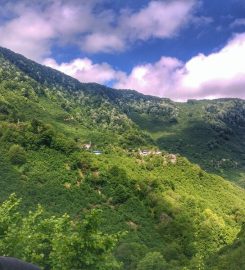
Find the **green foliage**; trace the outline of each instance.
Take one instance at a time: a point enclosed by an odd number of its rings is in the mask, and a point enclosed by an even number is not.
[[[137,243],[138,242],[132,242],[130,243],[122,243],[117,247],[115,255],[123,264],[125,270],[132,269],[136,269],[138,263],[146,253],[147,252],[147,248],[145,245]]]
[[[7,115],[9,115],[11,110],[11,107],[6,101],[2,100],[0,102],[0,114]]]
[[[182,103],[173,103],[172,105],[176,112],[177,122],[166,121],[164,118],[159,119],[138,113],[133,115],[132,118],[139,126],[150,134],[155,139],[156,143],[160,148],[174,153],[178,153],[186,157],[193,162],[199,164],[204,169],[210,172],[218,174],[235,182],[244,188],[244,172],[245,167],[244,158],[245,147],[243,143],[245,139],[244,135],[245,125],[245,104],[244,100],[234,99],[219,99],[217,100],[207,100]]]
[[[136,269],[139,270],[163,270],[168,269],[167,266],[167,265],[161,253],[157,252],[149,252],[151,253],[147,253],[145,257],[139,262]]]
[[[245,269],[245,258],[244,254],[245,246],[245,228],[244,225],[241,231],[237,236],[233,244],[222,249],[216,254],[215,254],[209,258],[206,269],[221,270],[234,270],[241,269],[241,270]]]
[[[26,153],[24,149],[19,145],[12,145],[9,150],[8,152],[8,156],[12,164],[17,165],[24,165],[22,164],[26,163]]]
[[[130,197],[130,193],[125,186],[124,186],[120,184],[114,189],[113,194],[113,203],[123,203]]]
[[[85,216],[82,220],[73,220],[66,214],[60,217],[48,217],[40,205],[35,211],[31,211],[25,216],[21,215],[18,209],[20,201],[16,197],[12,195],[9,200],[5,201],[0,208],[0,253],[6,256],[14,256],[25,260],[34,262],[44,268],[60,270],[77,269],[91,269],[106,270],[119,269],[120,265],[112,255],[112,251],[118,239],[119,235],[116,234],[112,235],[106,234],[99,231],[99,211],[93,211]]]

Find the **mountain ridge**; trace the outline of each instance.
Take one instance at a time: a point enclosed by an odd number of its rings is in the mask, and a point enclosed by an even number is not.
[[[111,94],[111,90],[120,92],[120,91],[131,94],[136,94],[140,96],[140,97],[144,97],[156,99],[161,99],[154,96],[142,94],[134,90],[124,89],[114,89],[94,82],[86,83],[81,82],[77,79],[62,72],[47,66],[44,67],[51,73],[50,76],[45,76],[46,81],[44,82],[48,83],[52,82],[58,79],[58,83],[67,85],[73,90],[81,90],[82,86],[86,90],[93,91],[93,86],[99,86],[98,89],[102,91],[102,94],[106,89]],[[36,68],[33,74],[36,74],[35,79],[40,82],[44,81],[42,74],[37,75],[39,73],[37,68],[42,68],[45,66],[34,61],[29,59],[22,55],[14,52],[4,47],[0,47],[0,53],[20,69],[28,74],[30,73],[31,69],[29,69],[33,64]],[[25,66],[24,62],[29,62],[29,66]]]
[[[9,49],[0,46],[0,53],[4,56],[21,70],[26,72],[28,75],[32,69],[25,70],[24,62],[27,61],[35,66],[40,68],[44,67],[51,72],[51,79],[49,80],[53,82],[57,76],[54,74],[59,74],[60,79],[58,81],[62,85],[64,82],[61,77],[67,78],[67,83],[64,84],[70,84],[71,89],[74,86],[73,90],[81,90],[82,87],[87,87],[92,92],[93,86],[97,86],[99,90],[103,90],[103,92],[106,90],[111,92],[111,90],[118,92],[126,93],[131,94],[136,94],[140,97],[150,98],[158,100],[164,100],[173,102],[178,103],[186,103],[192,101],[208,101],[212,100],[216,101],[231,100],[245,100],[240,98],[233,98],[227,97],[211,99],[189,99],[186,101],[174,101],[168,98],[154,96],[152,95],[147,95],[131,89],[117,89],[106,86],[98,83],[92,82],[84,83],[73,77],[62,72],[45,65],[36,62],[24,56]],[[43,76],[39,77],[38,76],[33,79],[37,79],[38,81],[42,81],[42,77]],[[36,69],[34,73],[39,74]],[[15,58],[12,58],[14,54]],[[44,77],[47,79],[50,77]],[[49,82],[48,79],[47,83]]]

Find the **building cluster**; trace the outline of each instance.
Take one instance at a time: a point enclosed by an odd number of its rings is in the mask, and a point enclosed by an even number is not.
[[[138,149],[140,150],[136,150],[140,156],[145,156],[162,155],[163,153],[163,152],[159,150],[145,149]],[[81,144],[81,149],[87,150],[88,151],[92,151],[90,152],[96,155],[100,155],[104,153],[100,150],[96,149],[92,149],[92,143],[90,142],[82,145]],[[170,162],[174,164],[175,162],[176,164],[177,159],[176,155],[172,154],[167,155],[167,156]],[[128,149],[128,151],[132,152],[132,149]],[[134,149],[133,152],[135,152]]]
[[[139,150],[139,154],[142,156],[155,155],[160,155],[163,153],[161,151],[157,150]]]

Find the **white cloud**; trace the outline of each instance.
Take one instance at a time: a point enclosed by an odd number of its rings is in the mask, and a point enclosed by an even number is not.
[[[187,92],[184,96],[189,95],[204,97],[220,97],[235,96],[243,98],[245,97],[245,34],[238,34],[231,39],[223,49],[215,53],[213,53],[207,56],[201,54],[193,58],[185,64],[181,72],[180,79],[179,77],[181,87]]]
[[[77,39],[77,34],[90,31],[91,25],[93,23],[92,4],[86,4],[86,1],[80,0],[80,6],[77,6],[77,1],[69,1],[68,4],[61,0],[35,1],[31,2],[23,0],[16,3],[8,3],[4,6],[6,13],[10,15],[10,19],[4,20],[0,25],[0,45],[21,53],[32,59],[40,61],[44,58],[49,55],[53,44],[58,43],[63,45],[66,43],[74,43]]]
[[[44,18],[40,17],[38,13],[30,11],[26,11],[25,15],[13,19],[9,22],[1,26],[0,27],[0,44],[17,52],[22,53],[34,59],[38,59],[40,54],[41,55],[49,54],[49,44],[47,40],[53,37],[54,33],[53,29],[48,22]]]
[[[245,33],[234,36],[223,49],[215,53],[206,56],[202,54],[195,56],[186,63],[182,63],[176,59],[163,57],[157,63],[151,64],[147,64],[134,67],[130,74],[117,82],[115,86],[119,88],[135,89],[146,94],[150,94],[172,98],[176,100],[184,100],[190,98],[207,98],[230,97],[236,97],[245,98]]]
[[[148,5],[137,11],[127,10],[112,10],[99,7],[102,1],[90,0],[91,1],[82,0],[72,0],[68,1],[58,0],[49,0],[45,1],[37,0],[32,2],[25,0],[14,2],[8,2],[3,3],[1,8],[6,12],[0,14],[0,45],[7,47],[26,56],[39,61],[50,55],[51,48],[55,44],[63,46],[67,44],[71,44],[79,46],[82,50],[93,53],[100,52],[112,52],[125,50],[138,40],[147,40],[151,38],[170,38],[177,34],[180,29],[189,21],[193,12],[196,0],[149,1]]]
[[[207,98],[236,97],[245,98],[245,33],[243,34],[238,34],[231,39],[224,48],[217,52],[207,55],[200,54],[194,57],[185,63],[175,58],[169,57],[162,57],[157,63],[148,63],[136,66],[132,70],[129,74],[114,69],[108,63],[96,64],[87,58],[77,59],[69,63],[58,64],[52,59],[46,59],[43,63],[78,79],[82,82],[97,82],[103,84],[114,82],[114,87],[120,89],[133,89],[145,94],[171,98],[175,100],[185,100],[191,98]]]
[[[90,59],[86,58],[80,59],[76,59],[68,63],[65,63],[59,64],[53,59],[49,59],[44,60],[43,64],[49,66],[62,72],[73,77],[74,77],[82,82],[95,82],[103,84],[109,83],[114,80],[118,79],[122,76],[124,76],[124,73],[119,71],[114,70],[110,65],[106,63],[98,64],[93,63]]]
[[[142,93],[147,94],[159,96],[163,96],[168,94],[170,89],[172,88],[173,82],[177,78],[175,78],[178,71],[182,66],[182,63],[178,60],[174,58],[166,57],[162,57],[159,61],[153,64],[146,64],[134,67],[129,75],[120,79],[115,85],[116,88],[127,89],[135,89]]]
[[[115,34],[109,34],[97,33],[93,33],[93,34],[86,36],[86,37],[82,45],[82,48],[86,51],[94,53],[101,51],[106,52],[121,51],[125,48],[125,44],[123,40],[118,36]]]
[[[190,20],[192,12],[196,2],[193,0],[177,0],[173,1],[166,2],[162,1],[152,1],[144,8],[137,12],[129,14],[123,14],[121,24],[127,34],[131,34],[131,39],[137,39],[146,40],[153,37],[162,38],[169,38],[173,36]]]

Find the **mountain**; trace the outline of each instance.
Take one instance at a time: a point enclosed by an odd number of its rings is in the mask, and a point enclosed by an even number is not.
[[[71,233],[71,247],[76,246],[77,232],[72,233],[76,223],[84,220],[83,235],[96,242],[94,254],[88,246],[88,255],[80,263],[91,262],[91,266],[83,269],[97,269],[96,254],[105,259],[99,269],[115,269],[105,265],[112,254],[121,265],[123,270],[148,269],[151,264],[153,269],[201,269],[202,265],[222,248],[232,244],[245,219],[245,193],[244,189],[211,172],[217,172],[228,176],[233,172],[237,174],[231,180],[243,183],[239,174],[243,172],[244,101],[235,99],[208,101],[190,101],[186,103],[177,103],[170,100],[140,94],[130,90],[116,90],[96,84],[85,84],[50,68],[38,64],[6,49],[0,47],[0,198],[3,203],[0,209],[0,213],[6,213],[6,204],[9,208],[10,214],[0,220],[0,253],[30,260],[50,269],[58,269],[56,264],[62,256],[67,256],[68,261],[73,255],[61,248],[68,243],[64,240],[60,246],[62,232]],[[100,233],[87,226],[86,215],[95,209],[101,209],[101,218]],[[11,212],[17,203],[8,197],[13,193],[22,200],[19,213]],[[39,214],[31,214],[39,203],[46,209],[44,217]],[[119,241],[112,251],[112,235],[123,232]],[[66,226],[64,213],[68,213],[73,220]],[[43,228],[48,228],[48,237],[44,232]],[[15,225],[17,219],[20,223],[19,227]],[[18,233],[17,249],[15,237]],[[104,246],[100,248],[100,237]],[[62,216],[54,220],[54,215]],[[109,250],[114,254],[103,253]],[[54,229],[56,238],[52,239]],[[38,231],[30,230],[32,226]],[[59,235],[57,228],[61,230]]]
[[[0,52],[8,61],[35,81],[43,85],[47,85],[55,91],[62,88],[61,93],[73,98],[78,99],[76,106],[79,106],[79,98],[84,104],[86,96],[86,103],[94,110],[97,105],[107,107],[110,112],[113,108],[119,119],[123,114],[129,122],[137,125],[144,133],[149,134],[153,140],[152,142],[161,149],[180,154],[186,157],[193,162],[198,164],[204,169],[210,172],[218,174],[244,187],[245,183],[245,101],[240,99],[196,100],[190,100],[185,103],[179,103],[166,99],[143,95],[135,91],[129,90],[117,90],[93,83],[82,83],[53,69],[38,64],[6,49],[0,47]],[[97,123],[103,121],[110,125],[107,119],[96,119],[92,120]],[[77,113],[73,111],[68,111],[71,115]],[[63,106],[66,106],[65,100]]]

